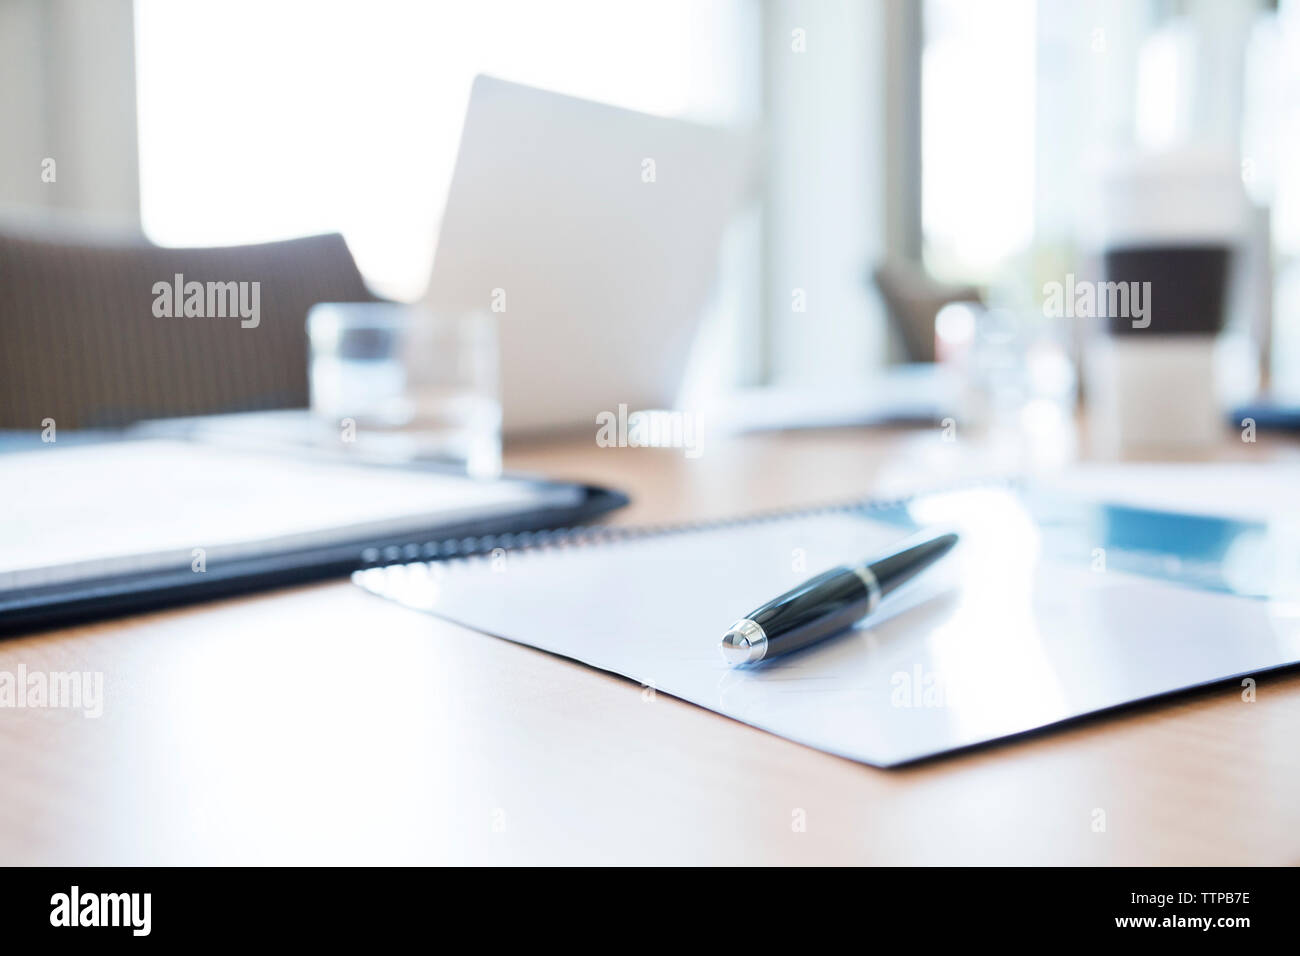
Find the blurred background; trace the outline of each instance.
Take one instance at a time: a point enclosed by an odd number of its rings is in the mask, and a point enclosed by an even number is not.
[[[831,389],[873,380],[891,365],[962,359],[1009,328],[1011,363],[1026,367],[1040,332],[1022,328],[1043,318],[1046,285],[1105,272],[1094,235],[1105,228],[1105,172],[1122,156],[1208,156],[1233,179],[1209,188],[1241,191],[1247,212],[1232,233],[1234,274],[1224,323],[1247,355],[1232,400],[1250,399],[1262,382],[1280,400],[1300,400],[1300,70],[1300,3],[1295,0],[779,0],[661,0],[651,5],[593,0],[343,3],[269,0],[0,0],[0,212],[7,222],[135,231],[163,247],[243,244],[327,232],[341,232],[370,291],[385,298],[415,302],[426,288],[471,82],[479,72],[655,114],[761,131],[763,188],[728,228],[710,312],[717,375],[729,386]],[[1031,378],[1064,407],[1071,402],[1083,359],[1077,329],[1050,327],[1058,349]],[[949,300],[973,304],[941,320],[937,343],[933,323]],[[57,158],[57,178],[40,175],[46,158]]]

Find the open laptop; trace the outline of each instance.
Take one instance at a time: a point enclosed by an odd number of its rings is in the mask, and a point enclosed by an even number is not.
[[[739,133],[639,113],[482,76],[474,82],[426,302],[436,310],[482,309],[498,314],[504,427],[507,432],[592,426],[601,411],[672,408],[714,275],[722,231],[748,184],[752,154],[749,139]]]

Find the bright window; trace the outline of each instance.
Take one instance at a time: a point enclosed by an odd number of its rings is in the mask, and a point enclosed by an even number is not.
[[[1011,257],[1029,247],[1034,235],[1035,117],[1036,57],[1034,0],[928,0],[925,6],[925,41],[922,62],[922,217],[926,265],[945,280],[989,282]]]
[[[755,92],[743,88],[749,22],[757,7],[745,0],[658,0],[649,4],[600,0],[477,0],[449,4],[382,0],[349,4],[288,0],[136,0],[136,29],[142,223],[148,238],[165,245],[237,244],[326,231],[342,232],[374,291],[397,298],[416,299],[425,286],[472,78],[480,72],[658,114],[720,121],[735,119]]]

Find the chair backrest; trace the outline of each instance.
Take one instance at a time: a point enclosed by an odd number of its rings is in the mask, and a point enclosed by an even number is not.
[[[324,235],[263,244],[216,248],[162,248],[141,240],[69,242],[0,228],[0,428],[37,429],[49,417],[61,428],[118,427],[141,419],[307,406],[308,344],[305,323],[308,308],[322,301],[373,301],[341,235]]]
[[[933,278],[920,264],[902,260],[888,260],[878,265],[871,275],[888,311],[891,323],[898,333],[909,362],[932,362],[936,361],[935,342],[935,318],[944,305],[955,302],[982,302],[981,290],[974,286],[943,283]]]

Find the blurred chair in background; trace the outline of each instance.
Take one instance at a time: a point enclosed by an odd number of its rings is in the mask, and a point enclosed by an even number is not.
[[[935,362],[935,317],[942,307],[953,302],[982,302],[980,290],[975,286],[946,284],[935,279],[918,264],[899,259],[893,259],[881,263],[873,271],[872,278],[885,303],[891,323],[901,339],[909,362]]]
[[[284,408],[305,408],[308,404],[308,340],[305,324],[308,308],[319,302],[378,301],[367,288],[341,235],[331,234],[253,245],[213,248],[161,248],[138,238],[108,241],[79,237],[72,241],[0,225],[0,428],[37,429],[49,418],[62,428],[119,427],[144,419]],[[183,302],[175,302],[172,316],[155,316],[155,283],[173,284],[179,274],[185,283],[259,283],[257,327],[244,327],[238,314],[225,317],[184,317]]]

